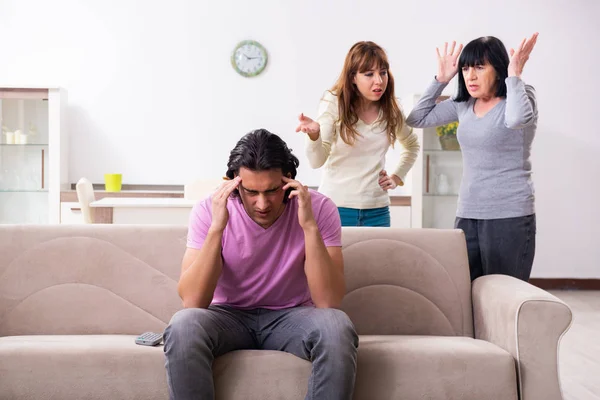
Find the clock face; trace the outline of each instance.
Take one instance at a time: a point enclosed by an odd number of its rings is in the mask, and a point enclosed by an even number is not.
[[[266,66],[268,57],[265,48],[258,42],[248,40],[241,42],[235,47],[231,57],[231,62],[234,69],[241,75],[247,77],[252,77],[261,73]]]

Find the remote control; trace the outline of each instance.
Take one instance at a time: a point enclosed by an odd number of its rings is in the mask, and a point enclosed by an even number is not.
[[[135,343],[141,345],[154,346],[160,344],[162,341],[163,337],[162,333],[146,332],[139,336],[135,339]]]

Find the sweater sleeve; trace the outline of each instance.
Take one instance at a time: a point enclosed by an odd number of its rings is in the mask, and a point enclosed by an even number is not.
[[[509,77],[505,80],[507,88],[505,119],[505,126],[510,129],[520,129],[532,124],[537,120],[538,113],[535,93],[535,89],[531,86],[525,84],[519,77]]]
[[[397,133],[397,139],[404,149],[401,155],[399,163],[393,174],[399,177],[405,183],[405,178],[408,172],[412,167],[417,159],[420,148],[417,135],[413,133],[412,128],[410,128],[403,117],[404,123]]]
[[[318,138],[314,142],[307,134],[305,141],[306,154],[310,165],[313,169],[319,168],[324,165],[330,154],[332,145],[335,140],[335,127],[338,117],[338,104],[337,97],[333,95],[330,91],[326,91],[320,102],[318,112],[318,116],[316,120],[320,125],[320,133]]]
[[[424,93],[407,118],[407,124],[412,127],[419,128],[424,128],[443,125],[458,120],[457,106],[453,99],[448,99],[436,104],[436,100],[441,94],[447,84],[439,83],[435,78]]]

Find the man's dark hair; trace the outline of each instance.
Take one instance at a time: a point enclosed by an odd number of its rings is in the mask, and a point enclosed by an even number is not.
[[[471,67],[488,63],[494,68],[496,75],[496,88],[495,97],[506,97],[507,90],[505,80],[508,75],[509,56],[505,47],[501,40],[492,36],[485,37],[481,37],[472,41],[467,44],[461,53],[458,63],[458,92],[455,101],[460,102],[468,101],[471,97],[467,89],[462,72],[464,66]]]
[[[275,169],[281,169],[283,175],[294,179],[296,175],[299,164],[298,158],[292,154],[292,150],[287,145],[281,138],[265,129],[257,129],[246,134],[239,140],[234,148],[230,153],[226,175],[230,179],[234,179],[242,167],[256,172]],[[286,193],[283,201],[286,202],[292,189],[290,188]],[[239,192],[236,188],[232,194],[239,197]]]

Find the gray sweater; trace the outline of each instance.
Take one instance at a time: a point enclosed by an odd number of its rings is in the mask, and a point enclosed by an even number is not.
[[[531,173],[530,151],[536,129],[538,114],[534,89],[516,77],[507,77],[506,82],[508,95],[481,118],[476,116],[473,110],[475,98],[465,102],[456,102],[451,98],[437,104],[435,102],[446,85],[434,80],[425,92],[406,120],[409,126],[420,128],[438,126],[455,121],[459,122],[457,137],[461,147],[463,162],[463,174],[459,194],[457,216],[462,218],[483,219],[494,219],[526,216],[534,213],[534,191]]]

